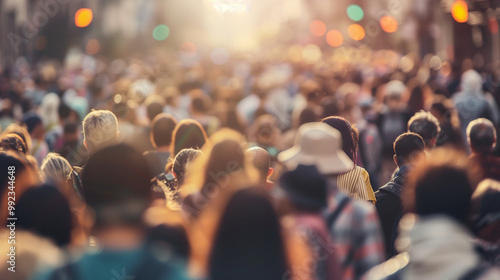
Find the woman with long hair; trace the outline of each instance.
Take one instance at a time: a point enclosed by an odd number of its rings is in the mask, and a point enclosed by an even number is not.
[[[348,121],[341,117],[331,116],[322,120],[322,122],[327,124],[336,129],[342,134],[342,148],[345,153],[354,163],[353,169],[337,176],[337,188],[352,198],[375,202],[376,200],[374,192],[370,182],[368,172],[363,168],[357,165],[357,142],[355,138],[356,133],[353,129]]]

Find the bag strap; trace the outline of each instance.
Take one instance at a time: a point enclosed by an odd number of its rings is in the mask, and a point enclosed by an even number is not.
[[[334,212],[327,218],[327,224],[330,229],[333,226],[340,215],[342,211],[349,202],[350,199],[346,196],[347,197],[344,197],[338,205]]]

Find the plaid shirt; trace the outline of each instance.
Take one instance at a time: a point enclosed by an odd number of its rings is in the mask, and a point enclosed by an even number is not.
[[[383,236],[376,209],[373,204],[363,201],[350,199],[344,194],[337,190],[336,187],[332,187],[329,196],[329,205],[326,213],[327,218],[333,214],[342,200],[347,199],[349,200],[333,223],[328,225],[329,230],[337,250],[339,259],[342,264],[344,279],[360,279],[368,270],[384,261],[384,247]]]

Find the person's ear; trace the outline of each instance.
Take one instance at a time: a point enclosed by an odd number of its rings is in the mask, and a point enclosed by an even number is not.
[[[267,179],[269,179],[274,172],[274,169],[271,167],[269,167],[268,174],[267,175]]]
[[[428,148],[432,147],[435,147],[437,142],[437,138],[432,138],[431,140],[430,138],[429,145],[430,147]]]
[[[86,139],[84,137],[83,143],[86,149],[88,150],[88,147]]]
[[[393,155],[393,159],[396,165],[399,166],[397,156],[395,155]]]
[[[174,170],[172,169],[171,173],[172,173],[175,178],[178,179],[178,177]]]

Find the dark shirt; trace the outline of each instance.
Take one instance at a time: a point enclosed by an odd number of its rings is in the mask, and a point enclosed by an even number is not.
[[[384,237],[387,258],[389,258],[397,254],[397,253],[394,247],[394,242],[397,235],[397,228],[402,215],[403,209],[400,196],[409,170],[408,164],[401,167],[392,180],[380,188],[375,194],[377,200],[376,203],[376,207],[380,220]]]

